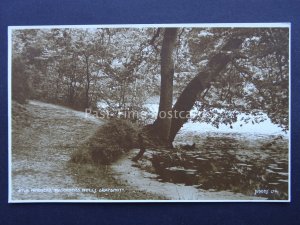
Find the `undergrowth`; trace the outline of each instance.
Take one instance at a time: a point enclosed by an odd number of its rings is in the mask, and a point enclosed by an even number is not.
[[[74,151],[71,157],[71,162],[78,163],[109,164],[116,160],[125,153],[137,146],[137,136],[139,129],[136,125],[128,121],[120,119],[114,119],[109,121],[98,129],[92,137],[83,145],[78,149]]]

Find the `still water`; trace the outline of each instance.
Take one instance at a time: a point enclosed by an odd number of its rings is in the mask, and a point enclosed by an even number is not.
[[[177,138],[178,147],[172,151],[166,150],[162,150],[153,154],[151,161],[155,169],[155,173],[159,176],[156,179],[162,182],[167,182],[178,183],[196,187],[202,189],[212,191],[230,191],[236,193],[241,193],[250,196],[264,197],[271,200],[280,199],[288,199],[288,141],[284,136],[266,135],[260,135],[250,136],[239,134],[223,134],[212,133],[194,137],[193,140],[196,144],[196,148],[187,150],[180,147],[180,143],[184,143],[186,137]]]

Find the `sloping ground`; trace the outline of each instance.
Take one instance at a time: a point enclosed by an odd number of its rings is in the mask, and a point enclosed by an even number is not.
[[[85,146],[86,142],[104,122],[92,116],[86,117],[85,113],[76,111],[63,107],[36,101],[30,101],[27,105],[23,106],[13,103],[12,134],[11,175],[11,200],[15,202],[18,201],[34,201],[81,200],[117,200],[140,199],[163,199],[163,197],[138,190],[122,183],[114,178],[114,175],[109,166],[104,166],[100,167],[89,164],[77,164],[69,162],[72,152],[77,149]]]
[[[130,159],[133,155],[126,155],[112,166],[105,166],[99,167],[89,164],[84,165],[68,163],[73,151],[83,146],[86,141],[94,134],[98,127],[104,122],[91,116],[86,118],[85,113],[76,111],[63,107],[31,100],[26,106],[13,105],[12,135],[11,192],[11,200],[15,201],[30,200],[108,200],[160,200],[164,199],[181,200],[243,200],[264,199],[226,191],[208,191],[200,190],[192,186],[186,186],[182,184],[176,184],[168,182],[160,182],[156,175],[152,174],[140,169]],[[186,137],[182,141],[187,142]],[[132,154],[136,154],[133,150]]]
[[[91,136],[102,122],[92,117],[85,118],[85,114],[67,108],[35,101],[29,101],[26,107],[26,114],[32,115],[27,121],[27,127],[17,126],[18,122],[13,124],[12,133],[12,185],[11,189],[12,193],[12,200],[34,200],[75,199],[92,199],[96,197],[88,193],[77,193],[63,192],[62,188],[77,188],[78,186],[67,163],[70,158],[70,153]],[[14,116],[18,114],[14,110],[19,110],[14,108],[13,113]],[[56,189],[56,193],[51,193]]]

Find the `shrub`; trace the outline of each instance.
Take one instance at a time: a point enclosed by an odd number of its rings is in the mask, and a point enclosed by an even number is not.
[[[119,119],[112,119],[98,129],[92,137],[79,149],[73,153],[71,158],[71,162],[80,163],[108,164],[116,160],[125,153],[131,149],[137,146],[137,139],[138,129],[135,125],[128,121]]]

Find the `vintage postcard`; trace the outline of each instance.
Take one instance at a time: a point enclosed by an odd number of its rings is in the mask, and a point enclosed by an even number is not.
[[[217,202],[290,202],[290,23],[256,23],[252,24],[191,24],[48,26],[13,26],[8,28],[9,132],[9,203],[27,202],[199,202],[204,201]]]

